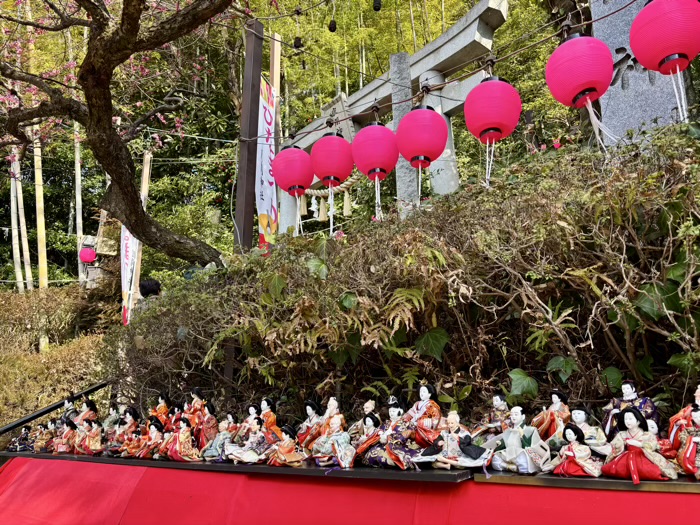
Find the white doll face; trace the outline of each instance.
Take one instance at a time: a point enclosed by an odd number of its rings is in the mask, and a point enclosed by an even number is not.
[[[367,415],[371,413],[374,408],[374,403],[371,401],[367,401],[363,406],[364,414]]]
[[[587,418],[587,414],[582,410],[573,410],[571,414],[573,422],[579,425],[583,423],[586,422]]]
[[[250,427],[253,432],[256,432],[260,430],[260,426],[256,419],[254,419],[251,424]]]
[[[84,412],[85,411],[87,411],[87,406],[85,402],[83,402],[81,406],[81,410]]]
[[[128,423],[132,422],[133,420],[132,414],[127,412],[124,417],[125,421]]]
[[[331,397],[328,402],[327,407],[332,412],[337,410],[338,408],[338,403],[335,397]]]
[[[700,410],[696,410],[696,411],[691,412],[691,417],[695,425],[700,426]]]
[[[564,435],[566,441],[571,443],[572,442],[576,441],[576,434],[570,429],[566,429]]]
[[[211,414],[208,407],[205,404],[204,410],[206,415],[211,415]]]
[[[656,435],[658,435],[659,432],[658,427],[655,421],[653,420],[647,420],[648,430],[651,434]]]
[[[366,417],[364,421],[364,425],[366,430],[370,430],[374,429],[374,421],[371,419],[373,418]]]
[[[269,408],[267,401],[263,399],[261,402],[260,407],[261,405],[261,410],[265,410],[265,409]]]
[[[55,429],[55,424],[53,422],[49,421],[48,425],[48,429],[52,430]]]
[[[697,399],[695,400],[700,399],[700,384],[698,384],[697,388],[694,394],[694,397]]]
[[[181,430],[188,427],[184,419],[181,419],[179,423],[179,427]]]
[[[402,413],[402,410],[398,407],[390,407],[388,411],[391,420],[394,421],[398,419]]]
[[[313,408],[311,406],[307,405],[306,408],[306,413],[308,417],[311,417],[315,412]]]
[[[447,425],[450,431],[455,431],[459,426],[459,418],[456,414],[452,413],[450,413],[447,417]]]
[[[623,384],[621,388],[623,396],[624,397],[629,397],[633,395],[635,391],[635,388],[630,384]]]
[[[624,423],[627,429],[631,430],[635,430],[639,427],[639,423],[633,413],[629,412],[626,412],[624,418]]]
[[[226,418],[229,423],[232,423],[233,421],[233,415],[231,414],[227,414]]]
[[[282,431],[282,439],[283,441],[287,441],[291,439],[291,438],[286,432]]]
[[[88,420],[84,420],[82,425],[84,430],[88,431],[91,429],[91,425],[89,421]]]
[[[162,398],[164,397],[159,396],[158,400],[159,404],[162,404],[166,401]]]
[[[225,421],[221,421],[218,426],[219,432],[223,432],[226,431],[227,427],[227,422]]]
[[[251,406],[248,410],[250,415],[256,415],[257,413],[257,411],[255,407]]]
[[[523,422],[525,418],[522,412],[522,408],[520,407],[513,407],[510,414],[510,418],[512,422],[515,426],[519,426]]]
[[[151,436],[155,436],[158,431],[158,430],[155,425],[150,425],[149,430],[149,432]]]
[[[430,397],[430,393],[427,387],[423,386],[419,388],[419,396],[422,401],[426,401],[431,398]]]
[[[555,404],[560,403],[561,400],[557,394],[552,394],[551,399],[552,399],[552,403]]]
[[[506,403],[500,396],[494,396],[492,399],[492,403],[494,407],[494,408],[501,409],[505,407]]]
[[[110,407],[109,412],[110,415],[113,415],[117,413],[117,411],[115,407]]]

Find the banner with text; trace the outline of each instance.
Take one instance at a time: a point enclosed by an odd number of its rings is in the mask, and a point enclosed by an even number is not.
[[[256,203],[259,225],[259,247],[269,255],[270,245],[275,243],[278,226],[278,212],[277,191],[271,167],[275,154],[276,95],[272,86],[263,78],[261,83],[258,136],[257,145],[256,182]]]
[[[121,280],[123,307],[122,312],[122,321],[125,326],[129,324],[133,300],[132,295],[132,287],[135,274],[138,252],[139,241],[129,231],[126,227],[122,225],[121,234]]]

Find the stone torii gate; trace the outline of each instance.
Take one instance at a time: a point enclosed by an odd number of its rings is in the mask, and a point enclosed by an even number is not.
[[[445,82],[445,76],[459,71],[465,63],[490,52],[493,42],[494,31],[506,21],[509,0],[482,0],[443,34],[413,55],[402,53],[391,55],[389,72],[369,83],[363,88],[349,96],[341,94],[323,109],[323,116],[298,132],[299,138],[288,140],[283,146],[295,146],[308,150],[326,131],[326,121],[331,114],[341,119],[351,115],[368,114],[341,122],[340,129],[347,140],[352,141],[357,130],[374,118],[370,116],[373,105],[380,106],[380,116],[392,112],[393,122],[388,126],[395,130],[395,124],[413,107],[408,100],[424,86],[436,86]],[[459,82],[450,84],[441,89],[431,90],[423,103],[431,106],[445,117],[448,123],[449,134],[447,146],[442,156],[431,165],[430,172],[433,191],[438,194],[448,194],[457,190],[459,183],[450,117],[463,114],[463,105],[467,95],[483,78],[479,74]],[[403,218],[418,204],[417,177],[416,170],[401,157],[396,169],[397,193],[400,214]],[[287,194],[280,191],[280,232],[285,232],[295,224],[296,202]]]

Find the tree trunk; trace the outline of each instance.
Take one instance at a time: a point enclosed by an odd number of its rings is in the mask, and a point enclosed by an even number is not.
[[[441,16],[442,32],[444,33],[446,30],[445,8],[445,0],[441,0]]]
[[[430,28],[430,20],[428,14],[426,0],[423,0],[423,14],[422,19],[423,17],[423,23],[425,39],[426,46],[432,39]]]
[[[17,206],[16,180],[20,173],[12,173],[11,178],[11,190],[10,194],[11,200],[11,228],[12,250],[13,260],[15,275],[16,286],[19,293],[24,293],[24,283],[21,260],[20,250],[19,233]]]
[[[20,230],[22,251],[22,255],[24,262],[24,270],[27,290],[33,290],[33,279],[30,254],[27,227],[24,206],[22,184],[20,172],[20,166],[17,149],[13,148],[12,154],[13,158],[13,172],[15,173],[17,209]]]
[[[240,72],[242,68],[242,63],[243,39],[241,34],[237,32],[231,34],[228,28],[223,27],[223,31],[227,64],[229,92],[229,98],[233,107],[233,116],[240,116],[242,107],[242,92],[240,80]]]
[[[412,5],[413,0],[409,0],[409,7],[411,26],[412,33],[413,39],[413,52],[416,53],[417,49],[417,39],[415,27],[415,22],[413,8],[413,3]]]

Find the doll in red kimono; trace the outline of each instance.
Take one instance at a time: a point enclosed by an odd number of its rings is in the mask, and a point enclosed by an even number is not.
[[[263,428],[262,430],[269,444],[272,444],[282,439],[282,433],[276,422],[276,416],[274,412],[274,404],[272,399],[266,397],[262,399],[260,406],[261,410],[261,417],[263,421]]]
[[[213,404],[209,402],[204,407],[204,414],[201,423],[201,428],[198,437],[198,448],[201,450],[205,448],[209,442],[215,438],[218,432],[218,422],[216,416],[216,412]]]
[[[689,404],[676,414],[670,418],[670,422],[668,435],[674,449],[678,450],[681,447],[680,434],[685,427],[691,425],[692,427],[692,420],[691,413],[694,405],[700,405],[700,384],[698,384],[694,396],[694,403]]]
[[[440,407],[435,400],[436,394],[435,388],[431,385],[423,385],[419,387],[419,395],[420,399],[405,413],[402,419],[410,424],[415,430],[415,441],[420,447],[425,448],[430,446],[447,426],[443,420]]]
[[[691,407],[689,424],[685,425],[680,435],[680,439],[681,445],[679,451],[677,460],[682,469],[686,474],[694,476],[696,480],[700,480],[700,454],[698,454],[698,448],[700,445],[700,405],[694,403]]]

